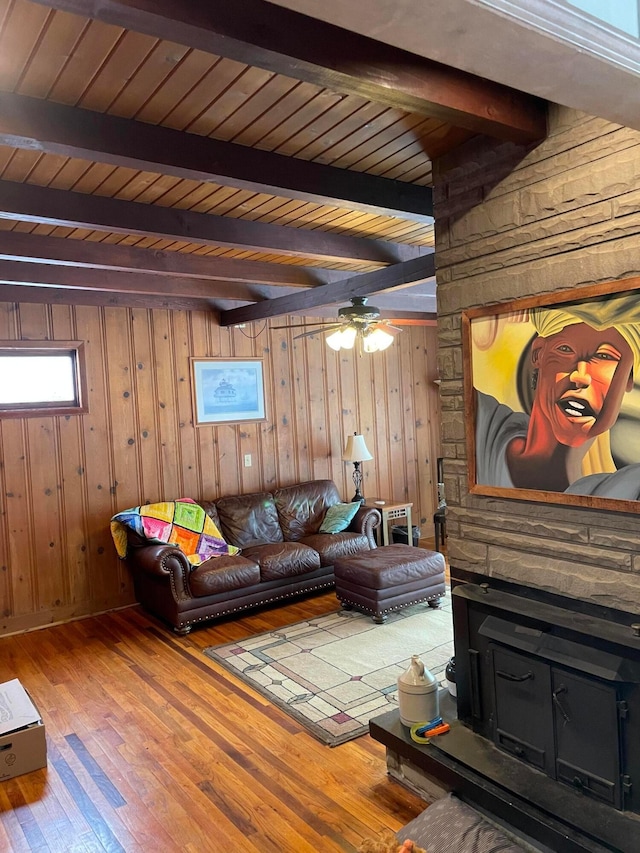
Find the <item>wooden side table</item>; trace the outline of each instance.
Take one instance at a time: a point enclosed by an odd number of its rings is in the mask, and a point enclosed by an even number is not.
[[[373,507],[379,510],[382,516],[382,525],[383,545],[390,545],[390,539],[389,530],[390,522],[395,522],[399,519],[406,519],[408,535],[407,544],[412,545],[413,543],[411,512],[413,506],[412,502],[397,502],[392,500],[379,498],[369,499],[367,498],[363,504],[368,507]]]

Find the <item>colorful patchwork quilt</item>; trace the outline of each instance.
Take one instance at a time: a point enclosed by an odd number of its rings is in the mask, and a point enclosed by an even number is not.
[[[131,508],[114,515],[110,524],[112,537],[119,557],[125,559],[127,552],[127,530],[131,530],[153,543],[175,544],[182,550],[189,561],[195,567],[213,557],[238,554],[240,549],[227,543],[212,520],[196,502],[187,497],[176,501],[158,503]]]

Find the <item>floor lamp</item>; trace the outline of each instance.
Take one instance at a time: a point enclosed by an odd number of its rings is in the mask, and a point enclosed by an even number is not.
[[[348,436],[346,446],[342,458],[345,461],[352,462],[354,466],[353,479],[355,486],[355,493],[351,501],[363,503],[364,498],[361,492],[362,474],[360,466],[362,461],[368,461],[374,459],[368,450],[363,436],[356,433],[352,435]]]

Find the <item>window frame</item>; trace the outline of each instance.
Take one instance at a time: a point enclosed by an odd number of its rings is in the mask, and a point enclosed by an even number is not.
[[[24,355],[26,351],[35,357],[51,355],[52,351],[72,355],[74,366],[74,376],[75,402],[71,405],[54,401],[39,401],[35,403],[0,403],[0,419],[27,417],[40,417],[83,414],[88,412],[85,351],[83,341],[36,341],[30,340],[20,341],[0,340],[0,356],[16,356]]]

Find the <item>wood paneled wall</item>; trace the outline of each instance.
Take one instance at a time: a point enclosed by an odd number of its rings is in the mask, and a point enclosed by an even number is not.
[[[126,566],[116,558],[108,523],[115,512],[143,503],[188,496],[197,500],[262,490],[315,478],[333,478],[346,501],[353,495],[352,466],[340,460],[346,434],[361,431],[375,460],[363,464],[364,494],[414,501],[414,519],[424,521],[430,536],[435,497],[436,460],[439,450],[439,398],[435,378],[436,329],[432,326],[407,327],[384,354],[333,353],[320,335],[294,340],[300,329],[283,329],[285,319],[247,325],[245,329],[221,329],[207,312],[0,303],[0,339],[85,341],[89,396],[88,415],[0,420],[0,633],[4,634],[132,604],[134,597]],[[264,357],[267,417],[262,423],[193,428],[189,357]],[[252,455],[252,467],[243,467],[243,456]]]

